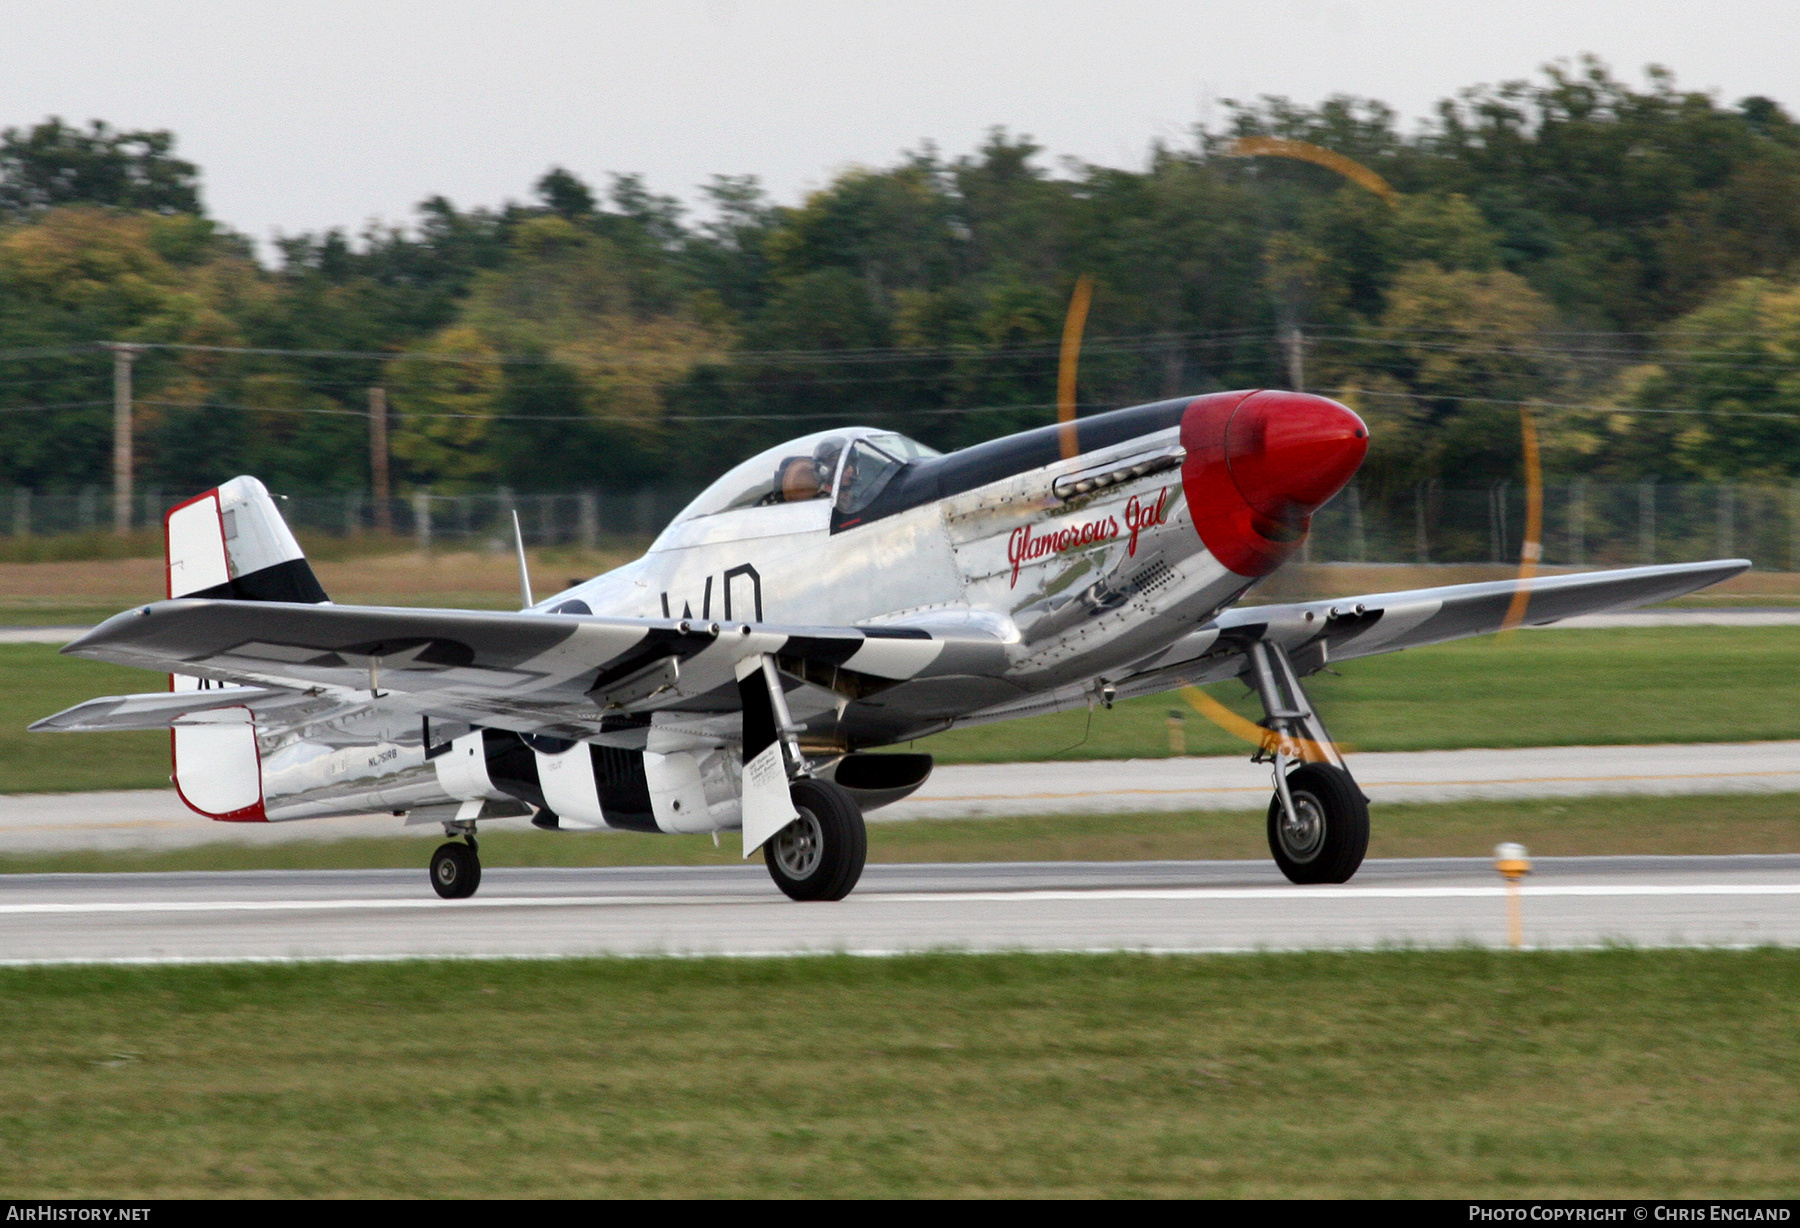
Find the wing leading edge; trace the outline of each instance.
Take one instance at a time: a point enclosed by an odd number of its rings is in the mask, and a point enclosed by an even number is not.
[[[1281,643],[1304,673],[1328,662],[1369,656],[1502,631],[1521,585],[1528,594],[1521,626],[1541,626],[1581,615],[1630,609],[1676,598],[1740,574],[1751,566],[1749,560],[1731,559],[1424,588],[1326,600],[1234,608],[1141,665],[1121,687],[1121,693],[1148,694],[1175,686],[1230,677],[1241,668],[1243,650],[1252,640],[1265,639]]]
[[[813,627],[422,609],[182,599],[149,604],[114,617],[62,650],[70,654],[147,669],[202,677],[225,689],[170,696],[108,697],[38,722],[43,730],[159,727],[232,706],[280,710],[282,696],[384,704],[502,728],[579,738],[599,732],[606,718],[667,710],[703,715],[735,713],[741,705],[734,667],[742,659],[767,653],[792,662],[807,675],[860,691],[936,675],[977,673],[1004,667],[1004,641],[973,631],[953,633],[915,627]]]

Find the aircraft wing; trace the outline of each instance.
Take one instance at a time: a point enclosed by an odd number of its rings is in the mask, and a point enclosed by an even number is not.
[[[160,708],[151,695],[94,701],[39,723],[47,729],[139,726],[119,723],[136,718],[156,728],[211,707],[254,706],[255,692],[368,703],[518,731],[582,738],[599,732],[607,719],[669,709],[701,716],[737,713],[740,702],[734,667],[748,655],[775,654],[788,672],[847,694],[866,694],[907,680],[995,671],[1004,666],[1004,643],[979,628],[819,627],[225,600],[179,599],[153,603],[116,616],[62,650],[73,655],[211,680],[239,698],[235,705],[215,689],[168,698]]]
[[[1749,560],[1733,559],[1454,585],[1307,602],[1233,608],[1140,666],[1118,689],[1121,695],[1149,694],[1175,686],[1225,679],[1239,672],[1244,647],[1255,638],[1280,642],[1303,674],[1326,664],[1501,631],[1521,587],[1528,593],[1520,626],[1540,626],[1578,615],[1630,609],[1678,597],[1739,574],[1751,566]]]

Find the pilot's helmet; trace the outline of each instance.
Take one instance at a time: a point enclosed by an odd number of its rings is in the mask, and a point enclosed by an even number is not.
[[[829,493],[829,489],[832,484],[838,463],[842,456],[846,445],[845,438],[833,436],[821,440],[813,449],[813,459],[817,468],[818,480],[825,493]]]

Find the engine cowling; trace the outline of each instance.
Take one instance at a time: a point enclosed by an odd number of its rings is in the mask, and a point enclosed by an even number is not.
[[[1209,551],[1231,571],[1249,578],[1268,574],[1294,553],[1310,527],[1310,516],[1348,483],[1368,452],[1368,429],[1357,414],[1333,400],[1306,393],[1268,390],[1245,393],[1221,393],[1196,398],[1183,413],[1180,438],[1187,455],[1182,468],[1183,487],[1194,526]]]

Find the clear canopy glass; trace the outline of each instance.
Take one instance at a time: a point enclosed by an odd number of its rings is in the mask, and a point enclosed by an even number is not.
[[[837,497],[840,511],[860,511],[905,464],[917,459],[940,455],[937,451],[895,433],[867,427],[850,427],[812,433],[766,450],[732,468],[701,493],[674,519],[676,523],[732,510]],[[840,474],[845,482],[839,490]]]

